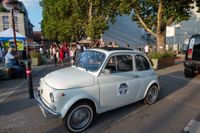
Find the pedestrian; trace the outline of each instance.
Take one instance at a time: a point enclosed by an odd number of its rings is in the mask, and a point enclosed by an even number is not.
[[[126,48],[130,48],[130,45],[128,44],[126,44]]]
[[[100,47],[104,48],[102,47],[107,47],[106,43],[105,42],[101,42],[100,45]]]
[[[60,63],[64,64],[63,63],[65,53],[64,50],[64,46],[62,45],[59,51],[59,58],[60,56],[59,60],[60,58]]]
[[[56,46],[56,59],[57,63],[60,63],[60,48],[57,44]]]
[[[70,64],[73,64],[74,62],[74,56],[75,50],[73,46],[71,46],[69,50],[70,62]]]
[[[53,45],[54,44],[50,45],[49,51],[51,62],[54,63],[53,58],[54,60],[53,55]]]
[[[111,45],[111,47],[116,48],[117,47],[115,42],[112,42]]]
[[[43,47],[40,47],[39,50],[41,55],[45,54],[44,53],[44,51]]]
[[[57,47],[55,42],[53,45],[52,51],[53,59],[53,60],[54,65],[56,65],[57,61],[56,55]]]
[[[147,44],[146,46],[145,44],[144,51],[148,56],[149,50],[149,44]]]
[[[76,49],[74,54],[75,58],[75,62],[76,61],[83,51],[82,50],[80,45],[78,44],[77,43]]]
[[[8,51],[6,55],[5,56],[5,65],[7,68],[11,68],[14,69],[14,76],[18,76],[23,74],[22,71],[22,66],[21,68],[20,64],[18,60],[20,57],[20,56],[17,52],[16,54],[15,48],[10,47],[9,49],[8,47]]]
[[[64,51],[64,58],[66,58],[67,61],[68,59],[68,54],[69,56],[68,52],[69,53],[68,49],[68,45],[67,42],[63,42],[62,47]],[[63,59],[63,60],[64,60],[65,59]]]

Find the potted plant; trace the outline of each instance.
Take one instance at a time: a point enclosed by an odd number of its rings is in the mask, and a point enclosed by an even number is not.
[[[32,51],[30,52],[31,64],[37,66],[41,64],[41,56],[39,52],[37,51]]]
[[[176,56],[173,52],[167,52],[163,54],[158,52],[151,52],[149,56],[153,64],[153,68],[156,69],[160,69],[166,67],[171,66],[175,64],[175,60]]]

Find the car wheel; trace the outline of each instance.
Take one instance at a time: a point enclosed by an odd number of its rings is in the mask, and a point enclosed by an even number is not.
[[[94,115],[93,107],[90,104],[86,103],[79,103],[72,107],[64,118],[63,120],[64,124],[68,131],[69,130],[71,132],[81,132],[87,128],[91,123],[93,119]]]
[[[151,86],[147,92],[147,93],[144,99],[144,103],[150,105],[154,103],[157,99],[158,98],[159,90],[157,86],[156,85],[152,85],[154,86]]]
[[[195,75],[192,69],[192,71],[187,70],[189,69],[184,69],[184,73],[185,77],[188,77],[193,78]]]

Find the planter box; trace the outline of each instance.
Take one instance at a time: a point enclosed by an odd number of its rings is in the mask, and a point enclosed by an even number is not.
[[[39,58],[31,58],[31,65],[36,66],[41,65],[41,59]]]
[[[153,68],[155,69],[159,69],[174,65],[175,63],[175,58],[162,58],[160,59],[151,59],[153,64]]]

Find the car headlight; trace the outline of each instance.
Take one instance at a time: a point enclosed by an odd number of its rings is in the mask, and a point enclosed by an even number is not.
[[[54,101],[54,96],[52,92],[49,94],[52,104]]]

